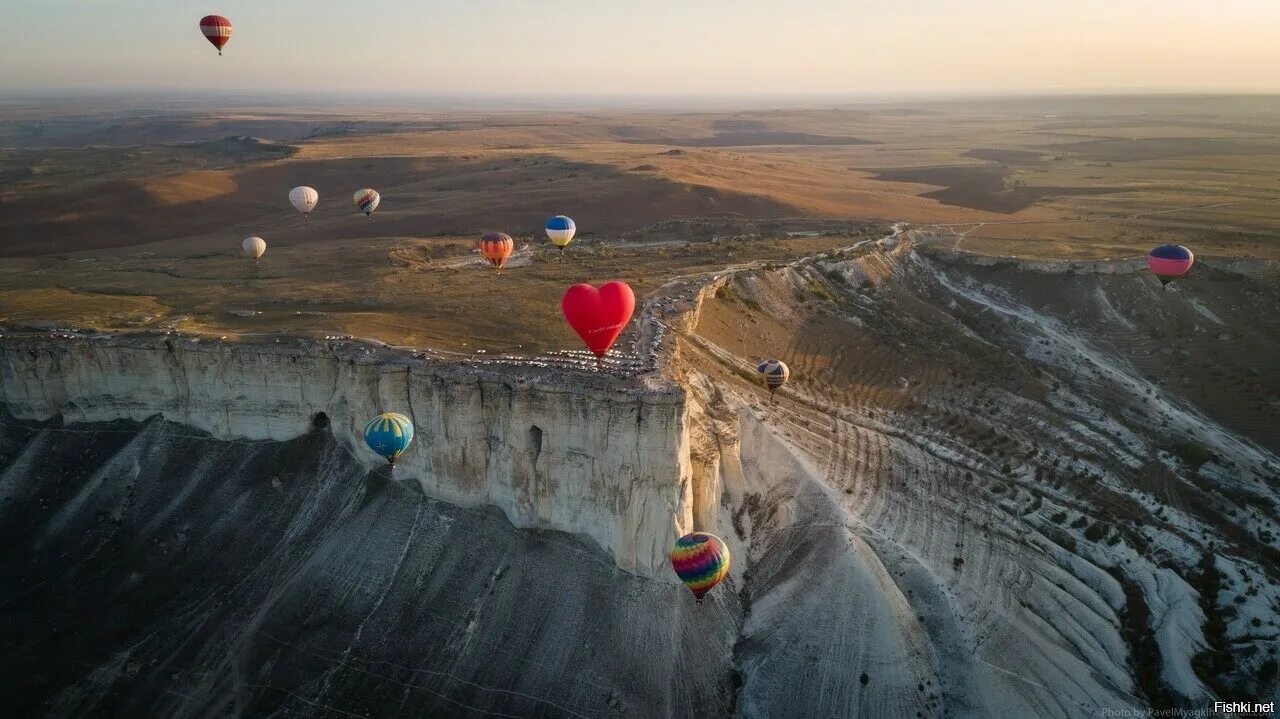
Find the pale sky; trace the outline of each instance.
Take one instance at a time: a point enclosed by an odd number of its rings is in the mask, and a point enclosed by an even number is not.
[[[115,88],[214,90],[380,91],[464,94],[890,94],[991,92],[1154,91],[1280,91],[1280,0],[638,0],[208,0],[6,0],[4,12],[8,32],[0,48],[0,90]],[[211,12],[229,17],[235,30],[223,58],[200,35],[198,19]]]

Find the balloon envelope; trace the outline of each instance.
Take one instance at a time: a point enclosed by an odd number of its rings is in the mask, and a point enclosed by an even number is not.
[[[217,15],[207,15],[200,20],[199,27],[206,39],[221,53],[222,48],[228,43],[233,27],[227,18]]]
[[[414,433],[412,422],[407,416],[397,413],[384,413],[367,423],[364,430],[365,441],[372,450],[394,464],[396,458],[406,450],[413,439]]]
[[[576,226],[573,220],[566,216],[558,215],[551,218],[546,225],[546,232],[551,242],[562,249],[570,243],[576,233]]]
[[[1157,247],[1151,251],[1147,258],[1147,263],[1151,271],[1161,280],[1162,284],[1166,284],[1174,279],[1185,275],[1191,268],[1194,263],[1194,254],[1187,248],[1180,245],[1168,244]]]
[[[505,233],[498,232],[485,234],[481,239],[480,248],[485,259],[496,268],[501,269],[506,263],[514,248],[514,239]]]
[[[786,364],[779,360],[773,359],[765,361],[758,365],[758,371],[764,380],[766,385],[771,392],[774,392],[789,380],[789,369]]]
[[[318,194],[316,190],[308,186],[300,186],[292,189],[289,194],[289,199],[293,206],[300,212],[304,214],[309,214],[316,206],[318,202]]]
[[[267,246],[265,241],[259,237],[253,236],[245,239],[241,245],[245,255],[251,258],[256,262],[265,252]]]
[[[579,335],[590,350],[598,357],[603,357],[614,343],[632,317],[635,304],[634,294],[626,282],[610,281],[597,288],[587,284],[575,284],[567,289],[562,299],[562,311],[567,321]]]
[[[353,196],[353,202],[358,209],[369,216],[380,204],[380,197],[379,193],[372,189],[364,188],[355,192]]]
[[[730,566],[730,551],[722,540],[713,534],[701,532],[694,532],[683,536],[676,541],[670,553],[671,563],[676,573],[699,601],[709,591],[721,582],[727,576]]]

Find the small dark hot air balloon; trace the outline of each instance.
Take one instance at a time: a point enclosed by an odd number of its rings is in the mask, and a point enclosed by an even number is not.
[[[696,603],[701,604],[704,595],[721,582],[728,574],[730,566],[730,551],[722,540],[713,534],[701,532],[695,532],[682,536],[677,540],[670,553],[671,562],[676,573],[694,595]]]
[[[789,380],[789,369],[786,364],[779,360],[773,359],[769,359],[759,364],[757,369],[770,392],[771,397]]]
[[[587,284],[575,284],[567,289],[562,299],[562,311],[567,321],[597,358],[597,367],[601,367],[601,359],[609,350],[630,320],[634,311],[635,301],[634,293],[626,283],[618,281],[610,281],[597,288]]]
[[[485,234],[480,241],[480,248],[485,259],[499,271],[505,266],[514,248],[514,240],[508,234],[499,232]]]
[[[1184,246],[1172,244],[1167,244],[1154,248],[1147,257],[1148,266],[1162,284],[1167,286],[1170,282],[1187,274],[1194,263],[1194,254]]]
[[[218,54],[222,56],[222,49],[229,41],[232,31],[231,22],[225,17],[218,15],[209,15],[202,18],[199,23],[200,29],[206,39],[218,50]]]

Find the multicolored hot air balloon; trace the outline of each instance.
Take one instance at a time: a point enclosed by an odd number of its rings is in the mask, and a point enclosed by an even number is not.
[[[505,233],[497,232],[485,234],[480,241],[480,248],[486,260],[499,271],[504,267],[514,248],[514,239]]]
[[[258,264],[261,257],[266,252],[267,244],[261,237],[252,236],[245,239],[242,244],[243,253],[252,259],[254,264]]]
[[[562,311],[567,321],[597,358],[597,367],[601,366],[601,358],[605,355],[629,322],[634,311],[635,301],[634,293],[626,283],[618,281],[610,281],[597,288],[587,284],[575,284],[567,289],[562,299]]]
[[[222,56],[222,49],[229,41],[232,31],[232,25],[227,18],[217,15],[207,15],[200,20],[199,26],[205,38],[218,50],[218,54]]]
[[[1194,254],[1184,246],[1172,244],[1167,244],[1154,248],[1147,257],[1147,265],[1160,281],[1164,285],[1188,273],[1194,263]]]
[[[789,380],[789,369],[786,364],[779,360],[771,359],[763,362],[758,365],[757,369],[769,390],[771,396]]]
[[[314,210],[318,202],[318,194],[316,190],[308,186],[300,186],[292,189],[289,194],[289,199],[292,205],[309,220],[309,213]]]
[[[728,574],[730,566],[730,551],[722,540],[713,534],[701,532],[694,532],[683,536],[677,540],[670,553],[671,563],[676,573],[694,595],[697,603],[701,604],[704,595],[721,582]]]
[[[563,215],[558,215],[550,218],[546,226],[546,232],[550,240],[554,244],[562,251],[572,240],[576,232],[576,225],[572,219]]]
[[[373,451],[382,456],[393,466],[398,456],[406,450],[412,441],[414,434],[412,422],[407,416],[397,413],[383,413],[367,423],[364,430],[364,437],[367,444]]]
[[[380,196],[378,192],[372,189],[364,188],[355,192],[353,196],[353,202],[358,209],[363,212],[369,217],[380,204]]]

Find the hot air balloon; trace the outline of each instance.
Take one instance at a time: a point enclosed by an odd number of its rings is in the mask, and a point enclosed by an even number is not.
[[[480,241],[480,248],[486,260],[499,271],[504,267],[514,248],[514,239],[505,233],[497,232],[485,234]]]
[[[380,196],[378,192],[372,189],[364,188],[355,192],[353,196],[353,201],[356,207],[361,211],[365,213],[367,217],[371,217],[372,212],[377,208],[380,203]]]
[[[722,540],[713,534],[701,532],[694,532],[683,536],[676,541],[670,553],[671,562],[675,572],[695,596],[696,603],[701,604],[704,595],[721,582],[728,574],[730,566],[730,551]]]
[[[199,23],[200,29],[207,40],[218,50],[218,54],[222,56],[222,49],[229,41],[232,31],[232,25],[227,18],[217,15],[209,15],[202,18]]]
[[[786,364],[779,360],[773,359],[769,359],[759,364],[757,368],[770,392],[771,398],[780,387],[788,381],[789,377],[789,369]]]
[[[376,417],[366,424],[364,431],[364,437],[367,444],[373,451],[382,456],[393,466],[398,456],[406,450],[412,441],[414,434],[412,422],[407,416],[397,413],[385,413]]]
[[[632,317],[635,304],[634,294],[626,282],[610,281],[597,288],[587,284],[575,284],[567,289],[562,299],[562,311],[567,321],[579,335],[587,346],[597,356],[597,367],[601,367],[601,359],[614,343]]]
[[[300,186],[292,189],[289,194],[289,199],[293,206],[309,220],[309,214],[316,207],[319,198],[316,190],[308,186]]]
[[[558,215],[550,218],[546,226],[546,232],[550,240],[554,244],[562,251],[572,240],[576,232],[576,225],[572,219],[563,215]]]
[[[1191,268],[1194,263],[1194,254],[1187,248],[1181,245],[1167,244],[1154,248],[1147,257],[1147,263],[1150,269],[1165,287],[1170,282],[1186,274]]]
[[[259,260],[266,250],[267,246],[266,242],[260,237],[253,236],[247,238],[243,241],[242,246],[245,255],[253,259],[255,265],[258,264]]]

